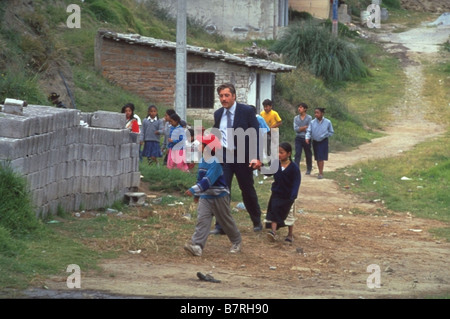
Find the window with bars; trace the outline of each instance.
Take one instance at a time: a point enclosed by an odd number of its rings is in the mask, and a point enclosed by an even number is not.
[[[215,80],[215,73],[187,73],[187,108],[214,108]]]

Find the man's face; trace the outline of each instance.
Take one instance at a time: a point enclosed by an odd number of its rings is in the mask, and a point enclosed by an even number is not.
[[[225,88],[219,92],[219,96],[220,100],[221,103],[224,108],[228,109],[232,107],[236,100],[236,95],[231,93],[230,89],[229,88]]]

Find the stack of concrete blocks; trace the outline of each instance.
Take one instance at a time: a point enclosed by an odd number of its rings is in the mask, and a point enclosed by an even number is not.
[[[139,160],[139,137],[125,128],[125,114],[100,111],[86,114],[74,109],[63,109],[45,106],[30,105],[23,108],[23,115],[5,113],[5,106],[0,114],[0,161],[9,161],[14,170],[24,176],[28,182],[38,218],[52,214],[56,214],[61,208],[68,213],[82,209],[96,209],[108,207],[118,200],[123,200],[125,193],[136,190],[140,183]]]

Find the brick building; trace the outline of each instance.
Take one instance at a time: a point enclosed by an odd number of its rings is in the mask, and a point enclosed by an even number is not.
[[[176,43],[133,34],[122,34],[102,30],[97,33],[95,48],[95,61],[96,67],[102,74],[106,78],[127,90],[141,96],[151,102],[173,107],[175,102],[176,74]],[[194,115],[198,117],[208,116],[221,106],[216,91],[217,86],[225,82],[232,82],[236,87],[238,101],[260,107],[261,102],[266,98],[272,99],[272,93],[276,73],[292,71],[296,67],[271,61],[247,56],[235,55],[220,51],[187,45],[187,115]]]

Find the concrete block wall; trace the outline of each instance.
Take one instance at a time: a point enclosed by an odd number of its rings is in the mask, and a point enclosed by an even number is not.
[[[78,110],[32,105],[24,108],[22,116],[0,112],[0,161],[10,161],[12,167],[27,179],[38,216],[57,213],[59,207],[69,212],[81,209],[96,209],[106,207],[123,198],[125,193],[136,190],[140,183],[138,135],[125,129],[125,116],[121,113],[99,111],[92,113],[82,113]]]

